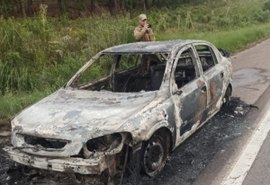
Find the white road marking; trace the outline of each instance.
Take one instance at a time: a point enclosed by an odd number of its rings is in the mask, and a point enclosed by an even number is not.
[[[246,147],[240,155],[240,157],[230,171],[228,176],[225,177],[222,182],[221,185],[240,185],[244,182],[245,178],[249,171],[256,157],[259,152],[262,145],[263,145],[264,141],[266,138],[270,129],[270,104],[268,103],[265,110],[267,110],[264,114],[258,125]]]

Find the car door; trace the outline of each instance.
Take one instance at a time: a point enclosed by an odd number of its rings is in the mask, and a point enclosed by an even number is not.
[[[209,112],[213,112],[211,110],[216,108],[217,104],[220,99],[222,95],[223,82],[224,74],[223,69],[222,67],[218,65],[218,60],[216,56],[212,47],[206,44],[195,44],[194,47],[196,51],[196,54],[199,59],[199,67],[200,65],[203,72],[203,76],[206,82],[209,89],[208,96],[208,103],[207,107],[209,110]]]
[[[205,80],[201,77],[200,72],[198,66],[198,62],[195,56],[192,46],[180,51],[176,58],[173,67],[172,74],[172,80],[174,84],[173,96],[174,102],[176,106],[179,113],[178,115],[181,121],[180,130],[180,137],[186,133],[191,130],[197,130],[192,126],[196,125],[200,126],[199,125],[204,114],[204,110],[206,109],[207,101],[207,88]]]

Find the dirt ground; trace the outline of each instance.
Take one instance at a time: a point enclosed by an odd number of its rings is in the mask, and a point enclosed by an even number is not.
[[[226,145],[232,140],[236,139],[242,135],[243,127],[248,127],[245,120],[245,116],[249,113],[250,106],[241,101],[239,98],[233,97],[229,105],[215,116],[203,127],[190,138],[186,141],[172,153],[162,173],[154,179],[143,176],[141,176],[139,184],[144,185],[188,185],[192,184],[202,171],[218,152],[221,152],[226,149]],[[10,137],[8,131],[11,129],[7,126],[1,126],[0,131],[0,184],[7,185],[15,184],[22,185],[36,184],[40,185],[50,185],[73,184],[77,183],[72,176],[73,175],[55,173],[33,169],[26,169],[19,165],[14,165],[14,163],[9,160],[2,149],[4,146],[10,144]],[[105,183],[98,182],[96,178],[90,177],[92,178],[87,178],[87,184],[103,184]],[[134,184],[131,176],[127,184]]]

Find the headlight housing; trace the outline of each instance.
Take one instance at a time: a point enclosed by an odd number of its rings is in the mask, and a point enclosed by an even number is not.
[[[88,158],[96,153],[103,153],[112,154],[120,152],[120,151],[122,148],[124,143],[123,140],[124,139],[122,134],[118,133],[113,133],[115,134],[108,135],[88,140],[84,146],[83,151],[85,159],[86,158]]]

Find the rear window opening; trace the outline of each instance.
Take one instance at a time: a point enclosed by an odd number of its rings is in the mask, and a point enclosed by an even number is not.
[[[199,45],[195,46],[197,52],[202,66],[204,72],[210,69],[216,65],[217,64],[217,60],[213,51],[209,46],[205,45]]]

